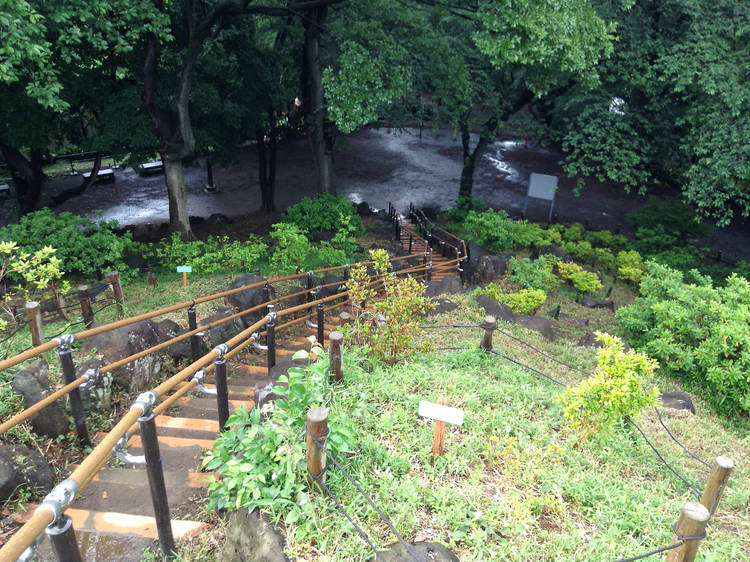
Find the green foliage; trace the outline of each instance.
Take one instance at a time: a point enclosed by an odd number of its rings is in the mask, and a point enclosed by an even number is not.
[[[562,277],[570,281],[573,285],[575,289],[581,292],[594,292],[602,289],[602,284],[598,277],[595,273],[583,270],[583,268],[575,263],[559,262],[557,266],[559,272]]]
[[[616,262],[618,275],[623,278],[634,283],[638,283],[645,272],[645,266],[641,256],[636,250],[632,250],[628,251],[622,251],[617,254]]]
[[[575,222],[564,230],[562,234],[564,241],[575,242],[582,240],[584,236],[585,232],[584,226],[580,223]]]
[[[455,205],[444,214],[451,220],[457,222],[464,220],[470,210],[478,213],[482,213],[487,209],[487,205],[479,199],[471,195],[467,196],[458,196]]]
[[[628,241],[624,235],[618,234],[614,234],[608,230],[603,230],[599,231],[589,231],[585,233],[584,237],[593,247],[615,249],[624,247]]]
[[[546,294],[544,290],[529,288],[510,293],[504,292],[502,288],[496,284],[492,283],[483,288],[478,288],[474,294],[477,295],[483,294],[497,301],[505,304],[518,314],[529,315],[535,313],[538,308],[543,305],[546,300]]]
[[[581,240],[579,241],[568,241],[562,243],[562,249],[571,256],[582,261],[593,261],[595,254],[593,249],[591,243],[585,240]]]
[[[521,284],[526,287],[537,289],[548,292],[559,286],[559,279],[554,273],[554,269],[559,259],[552,255],[544,255],[534,260],[526,258],[519,259],[513,256],[509,262],[510,279]]]
[[[313,521],[314,515],[310,502],[306,476],[304,428],[307,410],[324,405],[324,379],[327,375],[327,358],[323,357],[305,369],[294,367],[278,379],[281,384],[274,386],[273,392],[281,398],[248,412],[243,405],[227,421],[228,430],[222,432],[215,442],[213,450],[204,458],[202,465],[205,470],[212,470],[221,475],[209,485],[211,508],[232,510],[246,509],[251,511],[257,508],[271,513],[275,520],[283,519],[289,526],[301,519]],[[332,416],[326,447],[338,455],[353,450],[353,433],[342,416]],[[272,416],[271,420],[261,423],[261,416]],[[314,348],[318,353],[322,353],[321,348]]]
[[[270,261],[272,270],[274,274],[287,274],[296,272],[303,268],[307,261],[311,248],[310,244],[304,233],[299,226],[293,223],[283,222],[273,224],[273,229],[270,234],[271,238],[275,240],[276,244]]]
[[[601,266],[610,271],[614,270],[616,266],[616,258],[612,251],[606,248],[595,248],[594,253],[596,261],[598,261]]]
[[[500,251],[512,249],[518,247],[539,246],[549,244],[549,232],[541,228],[538,224],[525,221],[512,221],[504,210],[496,211],[490,210],[480,213],[472,210],[468,212],[460,227],[470,240],[489,249]]]
[[[632,350],[625,352],[623,343],[620,339],[605,333],[597,333],[596,338],[604,345],[597,351],[598,359],[597,366],[593,374],[565,392],[562,398],[566,420],[571,428],[587,436],[600,432],[609,432],[617,424],[626,418],[635,416],[644,409],[655,405],[659,394],[658,388],[650,385],[657,362],[646,355]]]
[[[644,205],[627,214],[626,221],[636,233],[641,229],[652,229],[659,228],[662,234],[678,241],[682,244],[690,240],[706,236],[711,229],[698,221],[698,217],[691,206],[677,200],[661,200],[652,198]]]
[[[206,241],[199,240],[184,242],[178,233],[173,233],[170,238],[163,239],[156,248],[156,254],[162,265],[171,270],[181,265],[190,265],[193,269],[194,273],[207,274],[229,271],[240,271],[244,265],[245,270],[254,268],[266,254],[267,247],[258,236],[251,235],[246,242],[234,241],[230,242],[228,236],[214,237],[210,235]]]
[[[0,231],[0,240],[16,242],[20,251],[32,253],[51,246],[56,249],[55,255],[60,262],[60,268],[67,273],[74,273],[86,276],[94,276],[111,269],[119,270],[122,278],[127,279],[135,274],[125,263],[124,259],[129,252],[135,252],[138,247],[133,241],[129,232],[117,236],[111,229],[118,227],[115,221],[96,223],[87,218],[74,215],[68,212],[56,213],[46,208],[24,215],[17,224],[4,227]]]
[[[322,232],[337,232],[343,227],[346,220],[350,234],[361,234],[364,229],[360,218],[354,205],[348,200],[342,197],[325,193],[312,197],[306,197],[296,204],[288,208],[284,217],[285,222],[292,223],[309,236]]]
[[[343,265],[351,262],[356,249],[355,240],[352,235],[356,232],[356,227],[352,225],[349,216],[340,215],[340,225],[336,232],[335,236],[330,241],[322,241],[317,252],[313,252],[313,267],[326,267]]]
[[[641,296],[632,305],[618,309],[616,316],[618,324],[626,333],[630,342],[638,349],[658,359],[663,370],[697,388],[702,388],[704,397],[725,413],[750,412],[750,382],[747,377],[750,366],[750,284],[746,279],[733,275],[727,279],[725,288],[714,287],[709,279],[696,271],[692,273],[693,283],[685,282],[683,274],[650,260],[640,286]]]

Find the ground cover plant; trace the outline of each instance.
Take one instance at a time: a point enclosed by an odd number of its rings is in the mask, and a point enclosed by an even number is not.
[[[362,234],[364,230],[361,220],[354,205],[346,198],[326,193],[310,197],[306,197],[296,204],[289,207],[284,214],[284,220],[297,225],[300,229],[310,236],[323,232],[329,232],[334,233],[340,230],[345,223],[351,226],[353,234]]]

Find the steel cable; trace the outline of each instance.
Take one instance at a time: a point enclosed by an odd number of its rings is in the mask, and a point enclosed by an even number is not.
[[[677,444],[691,457],[696,460],[707,468],[711,470],[711,465],[701,459],[693,453],[673,435],[669,428],[664,423],[657,407],[653,407],[656,413],[659,421],[662,426],[666,431],[672,440]]]

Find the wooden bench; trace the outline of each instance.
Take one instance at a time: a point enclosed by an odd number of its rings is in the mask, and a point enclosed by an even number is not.
[[[95,181],[108,180],[114,180],[115,176],[114,169],[110,168],[99,169]],[[87,179],[91,176],[91,172],[84,172],[82,175],[83,178]]]
[[[147,174],[154,174],[163,172],[163,163],[160,159],[155,161],[153,161],[140,164],[139,167],[140,172]]]
[[[10,187],[8,184],[0,184],[0,196],[10,195],[11,192]]]

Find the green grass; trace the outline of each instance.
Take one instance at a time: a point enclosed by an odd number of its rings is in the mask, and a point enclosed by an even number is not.
[[[694,499],[687,487],[664,467],[630,425],[583,442],[566,429],[557,397],[562,389],[492,355],[471,349],[437,352],[425,357],[412,357],[393,368],[361,369],[355,349],[348,352],[344,384],[336,388],[330,419],[346,417],[358,431],[357,453],[340,460],[407,540],[424,539],[445,543],[463,560],[614,560],[673,543],[671,527],[685,502]],[[699,550],[699,560],[745,560],[750,553],[748,514],[750,441],[738,431],[729,430],[698,400],[696,417],[664,410],[665,422],[686,445],[709,461],[720,453],[730,455],[738,466]],[[331,560],[366,560],[372,554],[329,499],[314,498],[315,520],[286,528],[290,555],[302,559]],[[441,395],[466,412],[465,425],[446,429],[446,455],[431,463],[432,422],[417,417],[418,400],[436,401]],[[330,488],[381,547],[396,540],[353,488],[332,466],[328,471]],[[706,471],[671,442],[651,411],[636,420],[672,465],[702,490]],[[572,384],[579,376],[533,353],[516,342],[495,337],[495,348]],[[534,344],[581,367],[593,365],[593,351],[574,348],[567,342],[546,343],[535,339]],[[429,336],[440,345],[475,348],[479,340],[478,329],[440,331]],[[477,320],[481,312],[466,303],[450,317],[450,322]],[[511,325],[503,327],[534,341],[534,336]]]

